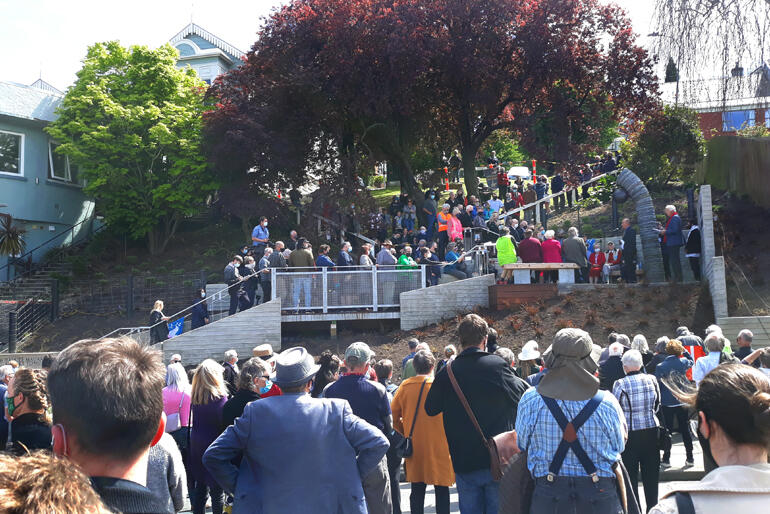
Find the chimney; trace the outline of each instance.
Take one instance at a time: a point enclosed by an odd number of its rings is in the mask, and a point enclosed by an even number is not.
[[[743,67],[740,66],[738,62],[737,61],[735,66],[731,71],[731,76],[734,77],[743,77],[744,75],[744,71]]]

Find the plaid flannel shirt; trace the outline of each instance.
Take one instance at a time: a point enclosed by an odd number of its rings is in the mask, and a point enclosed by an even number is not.
[[[613,388],[613,393],[618,400],[625,416],[625,419],[630,431],[642,430],[655,427],[660,425],[656,415],[660,402],[660,392],[657,380],[654,376],[638,372],[633,372],[625,377],[616,381]]]
[[[548,469],[563,436],[563,432],[535,388],[531,388],[524,393],[519,402],[516,426],[519,447],[528,452],[528,467],[535,479],[548,475]],[[601,404],[578,431],[577,436],[582,447],[597,468],[597,475],[601,477],[615,477],[612,467],[613,463],[619,460],[625,444],[625,423],[622,411],[615,397],[605,391]],[[573,452],[569,449],[558,476],[585,477],[587,473]],[[589,401],[556,401],[570,422]]]

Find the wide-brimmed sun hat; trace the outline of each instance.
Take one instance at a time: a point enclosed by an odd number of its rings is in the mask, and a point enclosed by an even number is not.
[[[537,342],[533,340],[530,340],[523,346],[521,351],[518,355],[518,361],[525,361],[538,359],[541,355],[539,351],[539,346]]]
[[[542,378],[537,387],[538,392],[544,396],[567,401],[581,401],[589,399],[595,395],[599,387],[599,381],[595,374],[598,368],[595,358],[596,349],[589,334],[581,329],[571,328],[566,328],[558,331],[549,350],[543,356],[545,365],[548,371]]]

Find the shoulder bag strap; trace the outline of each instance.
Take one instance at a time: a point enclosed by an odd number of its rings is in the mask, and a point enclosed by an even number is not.
[[[677,508],[678,514],[695,514],[695,510],[691,495],[687,492],[676,492],[675,497]]]
[[[452,369],[452,363],[448,363],[446,367],[449,378],[454,390],[470,419],[481,437],[485,447],[489,447],[489,443],[474,414],[457,382]]]
[[[412,424],[409,435],[410,440],[413,434],[419,412],[419,408],[424,388],[427,381],[427,377],[422,383],[418,397]]]

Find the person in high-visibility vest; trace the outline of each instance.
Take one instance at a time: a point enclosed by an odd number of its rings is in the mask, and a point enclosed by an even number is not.
[[[517,258],[515,244],[511,235],[509,228],[504,226],[500,228],[500,236],[495,243],[497,254],[498,264],[503,270],[500,283],[506,283],[512,276],[513,270],[503,268],[507,264],[517,263]]]
[[[439,212],[437,217],[438,229],[439,259],[443,261],[446,246],[449,241],[448,235],[449,221],[451,216],[449,203],[443,204],[441,212]]]

